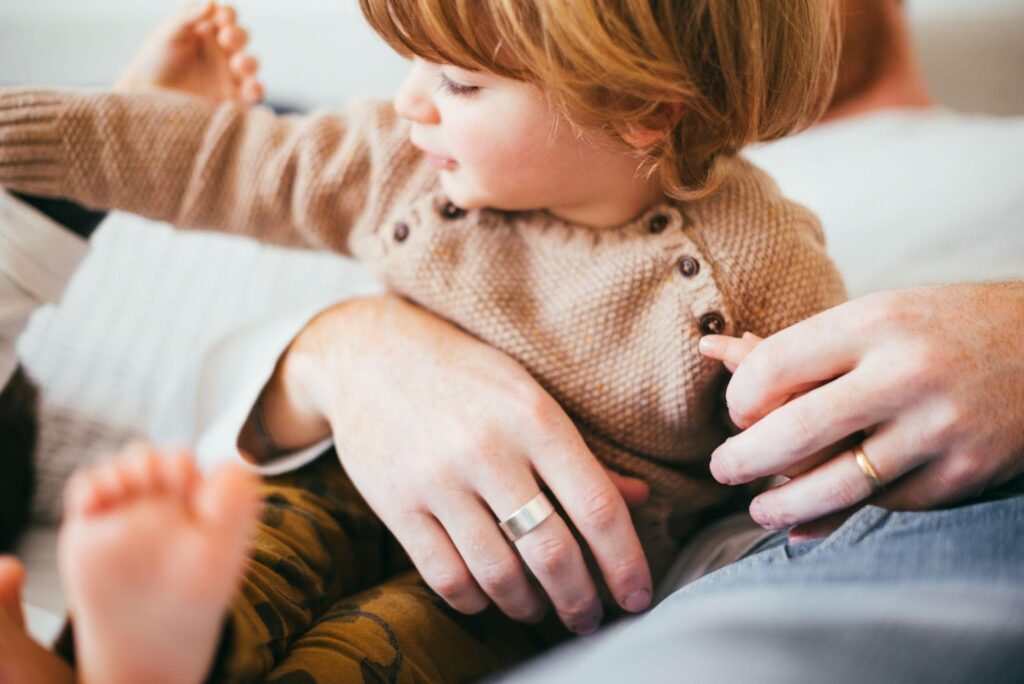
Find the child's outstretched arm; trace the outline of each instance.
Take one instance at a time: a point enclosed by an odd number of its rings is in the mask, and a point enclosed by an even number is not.
[[[282,118],[264,108],[247,108],[231,103],[214,104],[198,98],[165,92],[123,93],[23,89],[0,91],[0,186],[36,195],[65,197],[91,207],[123,210],[182,226],[236,233],[279,244],[311,246],[349,253],[348,237],[358,222],[372,223],[387,204],[381,199],[402,191],[418,167],[418,154],[390,106],[366,102],[341,113]]]

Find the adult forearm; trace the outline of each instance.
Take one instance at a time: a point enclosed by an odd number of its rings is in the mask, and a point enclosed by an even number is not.
[[[271,377],[266,384],[239,435],[238,446],[257,462],[281,453],[305,447],[329,436],[331,431],[327,417],[330,413],[331,401],[330,390],[340,382],[335,353],[344,342],[346,336],[359,326],[353,321],[359,309],[358,299],[335,305],[311,319],[296,336],[278,361]]]

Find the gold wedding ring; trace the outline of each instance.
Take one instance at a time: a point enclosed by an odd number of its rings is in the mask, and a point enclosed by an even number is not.
[[[555,508],[544,493],[540,492],[532,499],[505,519],[499,523],[499,527],[508,539],[513,543],[537,527],[555,512]]]
[[[852,448],[858,466],[872,487],[873,493],[880,491],[883,487],[875,468],[868,458],[861,443]]]

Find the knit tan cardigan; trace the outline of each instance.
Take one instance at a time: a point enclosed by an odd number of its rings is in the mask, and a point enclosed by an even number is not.
[[[463,210],[449,203],[439,188],[437,173],[408,141],[408,128],[385,103],[361,103],[342,113],[286,116],[168,93],[122,94],[43,90],[0,90],[0,184],[21,192],[68,197],[90,206],[125,210],[181,226],[226,231],[282,245],[329,249],[364,260],[387,286],[518,359],[557,400],[575,422],[595,455],[611,469],[647,480],[653,495],[633,516],[656,578],[698,523],[734,500],[737,492],[714,482],[707,469],[710,452],[728,435],[722,397],[726,377],[721,365],[698,354],[698,338],[709,332],[770,334],[844,299],[842,279],[824,252],[822,230],[809,210],[783,199],[771,179],[741,158],[731,161],[729,179],[720,192],[698,202],[665,201],[615,229],[596,229],[570,224],[542,211]]]

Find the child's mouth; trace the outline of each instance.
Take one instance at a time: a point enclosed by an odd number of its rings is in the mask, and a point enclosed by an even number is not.
[[[453,159],[439,156],[424,152],[426,159],[431,165],[440,170],[455,170],[457,167],[457,162]]]

